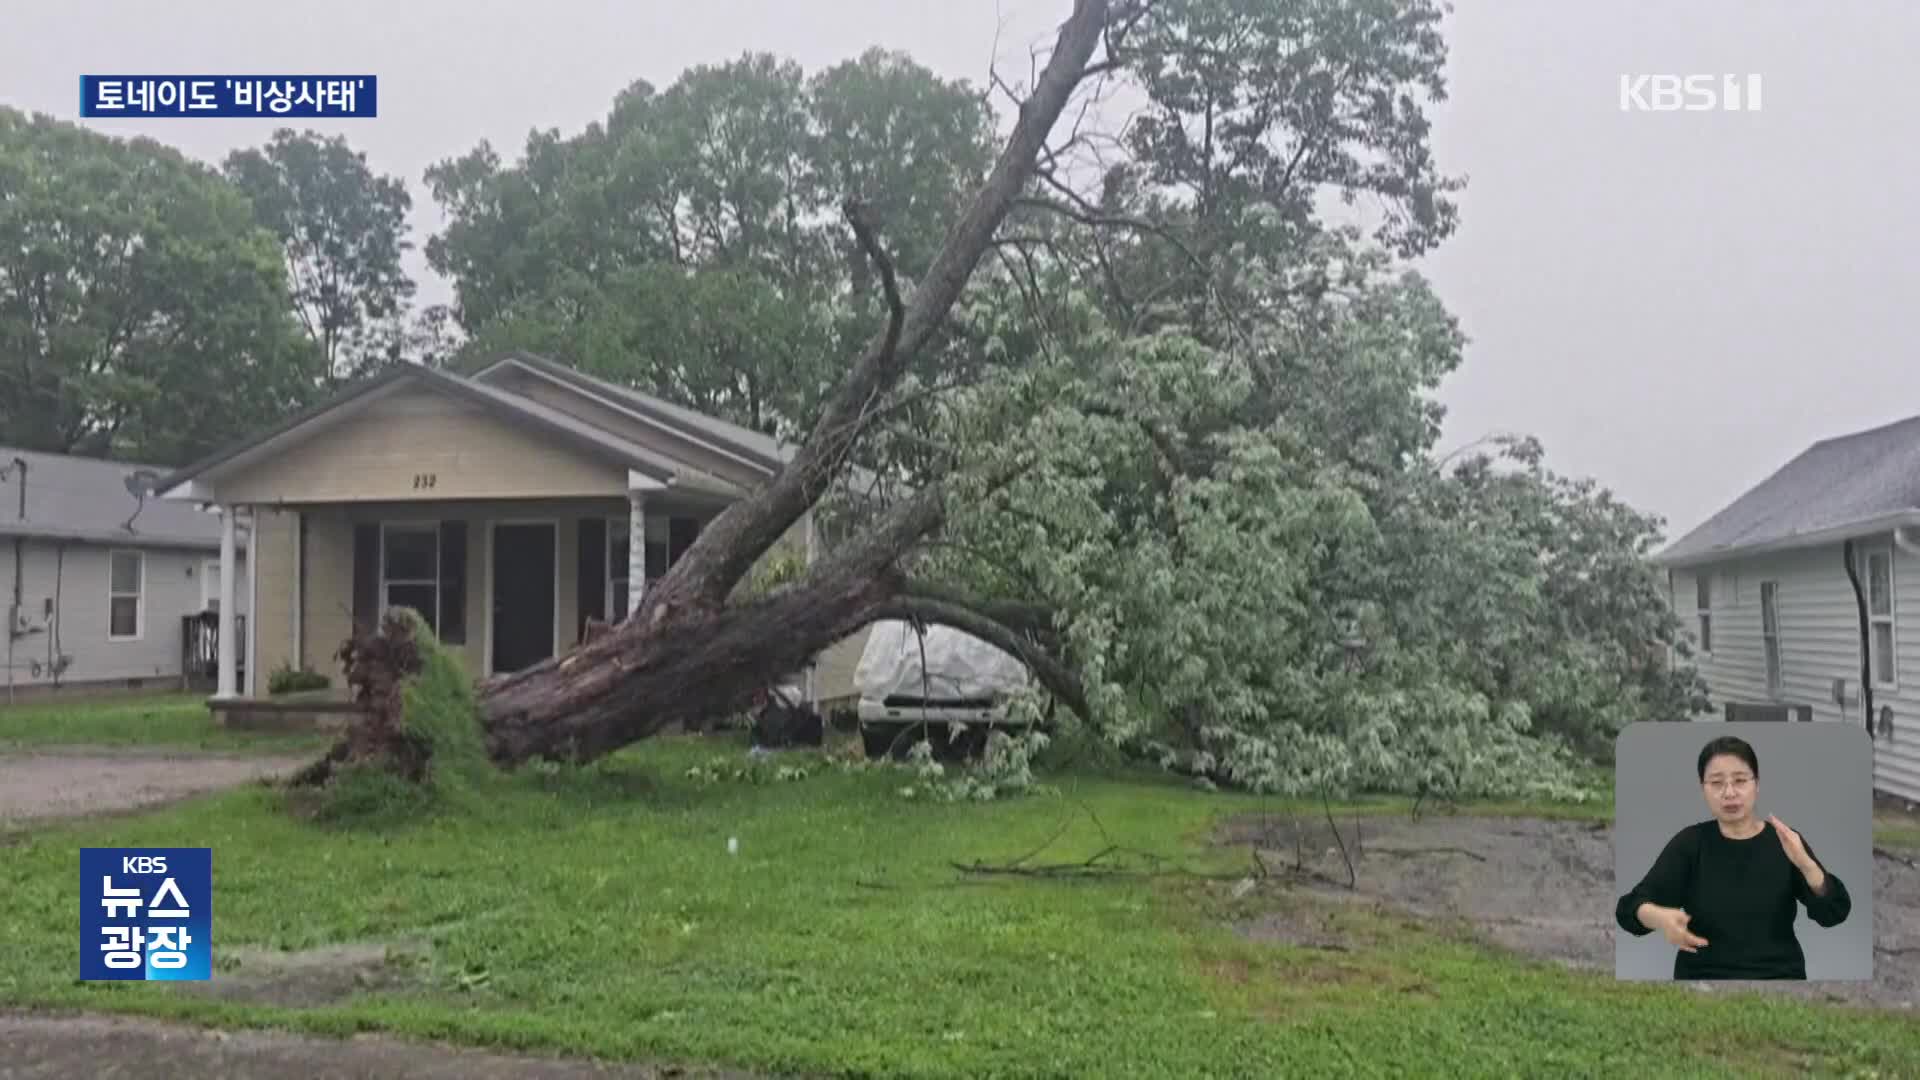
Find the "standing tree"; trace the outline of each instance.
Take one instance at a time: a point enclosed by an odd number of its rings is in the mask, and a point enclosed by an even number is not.
[[[278,238],[283,248],[295,312],[319,351],[321,368],[313,374],[316,385],[328,387],[390,361],[405,348],[404,313],[416,287],[401,267],[402,254],[413,246],[405,239],[411,198],[399,177],[377,176],[343,138],[280,129],[265,147],[232,152],[224,163],[225,174],[251,199],[256,220]]]
[[[9,442],[49,452],[116,456],[178,464],[242,434],[258,417],[282,414],[306,400],[300,372],[313,358],[289,316],[285,274],[271,235],[256,227],[245,199],[215,173],[150,140],[110,138],[46,117],[0,108],[0,430]]]

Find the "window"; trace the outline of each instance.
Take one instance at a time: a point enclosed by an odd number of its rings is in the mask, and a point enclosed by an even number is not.
[[[1696,574],[1696,600],[1699,646],[1702,653],[1710,655],[1713,651],[1711,601],[1711,576],[1706,571]]]
[[[667,569],[682,556],[698,536],[702,524],[696,518],[649,513],[645,519],[644,580],[649,583],[664,575]],[[616,624],[625,618],[631,605],[633,584],[630,578],[631,524],[627,518],[608,518],[607,523],[607,574],[606,609],[609,622]]]
[[[414,609],[434,631],[438,634],[440,587],[439,529],[436,524],[412,525],[383,525],[381,551],[381,605],[383,610],[405,607]]]
[[[607,572],[608,590],[605,608],[610,623],[617,624],[626,618],[630,602],[629,588],[630,526],[627,519],[607,519]]]
[[[143,628],[144,554],[137,551],[111,551],[110,555],[109,640],[133,640],[142,637]]]
[[[1766,668],[1767,687],[1770,694],[1778,694],[1781,688],[1781,656],[1779,636],[1777,582],[1763,581],[1760,585],[1761,616]]]
[[[1870,632],[1870,655],[1872,676],[1876,687],[1893,688],[1897,683],[1895,644],[1892,564],[1892,552],[1889,547],[1865,552],[1866,570],[1865,574]]]
[[[200,570],[201,611],[218,611],[219,604],[220,565],[218,560],[203,560]]]

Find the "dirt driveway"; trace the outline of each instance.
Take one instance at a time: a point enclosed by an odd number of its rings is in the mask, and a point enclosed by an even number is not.
[[[268,777],[282,777],[311,761],[313,755],[250,755],[85,747],[19,751],[0,754],[0,833],[34,821],[137,808],[229,788]]]
[[[504,1054],[380,1036],[357,1036],[340,1040],[270,1031],[218,1031],[134,1018],[56,1015],[0,1011],[0,1080],[35,1080],[87,1076],[136,1076],[150,1080],[228,1080],[288,1077],[335,1080],[405,1077],[414,1080],[586,1080],[591,1079],[751,1080],[745,1073],[631,1065],[604,1065],[596,1062]]]
[[[1324,818],[1253,817],[1233,821],[1221,840],[1254,847],[1265,864],[1291,884],[1269,886],[1328,903],[1359,903],[1431,917],[1464,919],[1484,940],[1525,954],[1611,975],[1615,965],[1613,851],[1610,823],[1427,814],[1416,820],[1406,816],[1339,819],[1339,840]],[[1876,977],[1870,982],[1724,982],[1695,985],[1704,992],[1753,989],[1790,993],[1813,999],[1900,1009],[1920,1009],[1920,870],[1914,852],[1886,852],[1874,858],[1873,906]],[[1346,948],[1313,905],[1286,905],[1238,928],[1249,936],[1315,948]],[[1352,889],[1342,842],[1354,866]],[[1302,878],[1292,871],[1297,864],[1311,876]]]

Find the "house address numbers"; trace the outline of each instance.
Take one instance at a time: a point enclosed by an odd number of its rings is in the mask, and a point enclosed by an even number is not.
[[[420,473],[413,475],[413,481],[412,486],[415,490],[430,489],[435,487],[437,483],[437,473]]]

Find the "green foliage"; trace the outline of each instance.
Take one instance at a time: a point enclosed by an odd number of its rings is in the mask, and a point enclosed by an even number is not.
[[[902,55],[873,50],[808,77],[796,64],[753,52],[721,64],[690,67],[664,90],[638,82],[621,92],[604,120],[567,139],[554,132],[531,133],[520,162],[506,165],[489,144],[430,168],[427,179],[450,222],[426,244],[429,262],[456,284],[459,323],[471,334],[470,353],[515,346],[560,357],[598,375],[634,385],[761,431],[795,435],[803,428],[879,315],[878,283],[843,225],[841,202],[857,198],[879,224],[906,286],[927,269],[951,218],[991,159],[992,116],[979,95],[963,83],[947,82]]]
[[[306,401],[302,371],[311,369],[313,350],[294,326],[282,260],[272,235],[257,227],[247,200],[216,173],[147,138],[116,139],[50,117],[0,107],[0,292],[0,430],[11,443],[40,451],[119,457],[179,465]]]
[[[325,689],[331,685],[329,678],[325,675],[305,668],[296,669],[284,664],[269,675],[269,694],[273,696]]]
[[[419,671],[402,679],[398,738],[425,757],[426,772],[418,783],[400,775],[382,760],[355,760],[338,769],[311,799],[298,795],[296,805],[323,821],[367,827],[406,822],[440,811],[471,811],[484,805],[504,779],[486,755],[475,686],[459,658],[442,644],[415,611],[402,608],[388,618],[402,620],[411,630],[411,642],[419,657]]]
[[[704,785],[733,782],[761,785],[803,780],[825,764],[817,755],[806,755],[795,758],[789,755],[749,755],[743,758],[714,757],[703,763],[691,766],[685,772],[685,777]],[[812,762],[812,766],[795,762]]]
[[[318,386],[331,386],[337,379],[365,373],[397,356],[404,347],[402,317],[415,286],[400,264],[411,244],[405,240],[411,197],[400,177],[377,176],[342,137],[280,129],[264,147],[234,151],[224,160],[224,174],[248,196],[257,222],[277,238],[284,252],[295,313],[320,352],[320,365],[311,375]]]
[[[996,727],[988,732],[983,755],[978,763],[952,771],[933,757],[931,744],[923,738],[912,746],[902,767],[911,771],[920,783],[900,788],[902,798],[944,801],[986,801],[1028,794],[1056,794],[1056,789],[1036,783],[1032,763],[1049,745],[1049,735],[1037,729],[1015,733]],[[957,741],[965,736],[967,725],[954,724],[950,737]]]

